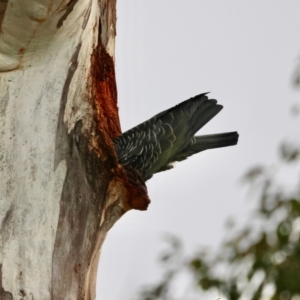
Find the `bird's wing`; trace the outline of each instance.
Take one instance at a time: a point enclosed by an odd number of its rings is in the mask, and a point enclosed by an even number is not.
[[[114,141],[117,154],[118,154],[119,163],[125,166],[129,165],[140,172],[145,180],[151,178],[153,174],[152,170],[153,166],[159,159],[163,159],[163,157],[169,157],[168,150],[172,148],[172,145],[175,139],[171,126],[167,123],[163,124],[160,120],[153,121],[149,119],[148,121],[124,133]]]
[[[183,102],[171,108],[156,115],[147,121],[129,130],[114,140],[115,146],[119,159],[119,163],[125,166],[129,165],[135,169],[139,170],[145,180],[151,178],[153,174],[164,168],[168,168],[169,163],[173,161],[176,154],[186,147],[190,142],[191,137],[203,126],[210,120],[222,109],[222,105],[217,105],[217,101],[208,98],[204,93]]]

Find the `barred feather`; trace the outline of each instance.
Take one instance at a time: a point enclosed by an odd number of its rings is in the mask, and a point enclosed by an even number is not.
[[[181,161],[194,154],[209,149],[236,145],[238,141],[238,132],[233,132],[200,136],[194,136],[196,132],[200,129],[216,115],[222,110],[223,106],[219,105],[216,100],[207,98],[206,94],[201,94],[187,100],[171,108],[156,115],[150,119],[125,132],[114,140],[115,148],[119,159],[119,163],[125,166],[130,166],[139,171],[143,177],[145,181],[149,179],[156,173],[172,168],[172,163],[176,161]]]

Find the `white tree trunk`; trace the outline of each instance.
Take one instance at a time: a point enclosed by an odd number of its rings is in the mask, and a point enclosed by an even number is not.
[[[136,198],[132,197],[132,189],[140,188],[140,182],[136,183],[118,164],[111,140],[120,133],[116,101],[116,92],[113,61],[115,34],[115,0],[10,0],[0,2],[0,23],[2,19],[0,39],[0,231],[0,299],[94,299],[96,274],[100,248],[107,232],[117,219],[130,208],[145,209],[149,201],[145,189]]]

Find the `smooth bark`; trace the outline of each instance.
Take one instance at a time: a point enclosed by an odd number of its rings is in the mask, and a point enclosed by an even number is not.
[[[73,0],[69,1],[55,0],[11,0],[1,2],[0,11],[1,30],[0,41],[0,230],[0,299],[95,299],[95,283],[100,249],[108,230],[130,208],[145,209],[149,201],[146,189],[133,170],[124,170],[117,162],[112,140],[121,133],[118,116],[114,68],[114,49],[116,29],[115,0]]]

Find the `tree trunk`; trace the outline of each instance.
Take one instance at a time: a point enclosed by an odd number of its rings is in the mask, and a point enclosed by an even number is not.
[[[1,34],[0,40],[0,229],[0,299],[95,299],[95,283],[100,249],[108,230],[130,208],[145,209],[149,202],[146,189],[134,170],[125,170],[118,164],[112,140],[121,133],[117,108],[117,98],[114,69],[114,46],[116,27],[115,0],[1,0],[0,7]]]

